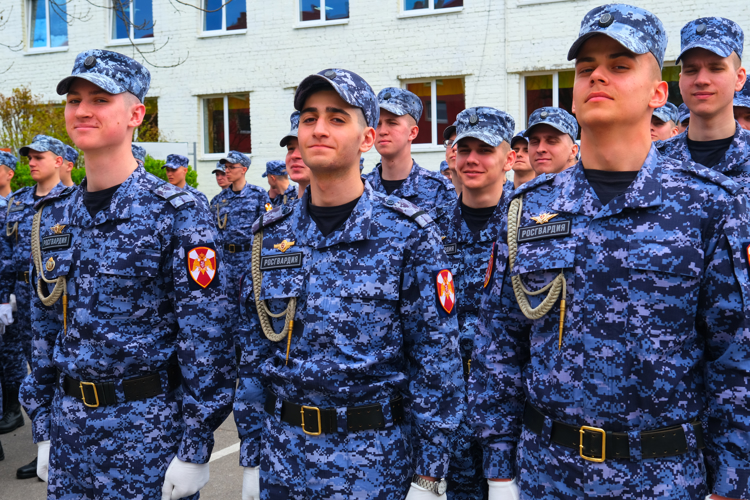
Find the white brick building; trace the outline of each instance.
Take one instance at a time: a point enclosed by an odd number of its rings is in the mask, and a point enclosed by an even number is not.
[[[136,25],[143,19],[153,19],[153,29],[131,30],[140,50],[162,49],[146,57],[155,65],[168,66],[186,58],[184,63],[174,67],[149,67],[152,74],[150,97],[158,99],[158,125],[172,141],[196,143],[200,188],[210,197],[218,191],[210,172],[231,139],[233,147],[250,148],[253,161],[247,180],[266,187],[260,176],[267,160],[283,158],[285,151],[277,145],[288,129],[294,88],[307,75],[329,67],[343,67],[361,74],[377,91],[386,86],[402,86],[417,90],[429,105],[421,123],[420,144],[414,146],[414,159],[424,167],[436,170],[443,156],[441,130],[465,106],[490,105],[512,113],[520,130],[534,106],[558,104],[566,107],[572,83],[571,64],[565,58],[584,14],[602,0],[299,0],[235,0],[221,11],[209,14],[166,0],[132,0]],[[22,50],[15,53],[0,46],[0,71],[11,64],[10,70],[0,75],[0,93],[24,84],[51,99],[59,99],[54,91],[56,83],[71,70],[76,53],[93,47],[117,50],[142,60],[127,40],[120,40],[127,30],[112,19],[112,11],[94,7],[83,0],[0,0],[7,22],[0,32],[0,43],[12,45],[22,41]],[[679,50],[679,29],[689,20],[710,14],[735,19],[750,35],[750,2],[746,0],[716,0],[710,3],[694,0],[640,0],[635,3],[657,14],[666,25],[670,41],[666,66],[671,65]],[[221,5],[221,0],[185,0],[211,9]],[[366,155],[366,172],[374,166],[379,156],[374,149]],[[676,70],[665,69],[667,79],[676,79]],[[331,20],[313,20],[323,10]],[[231,133],[222,135],[227,122]],[[67,24],[59,21],[61,14],[67,17]]]

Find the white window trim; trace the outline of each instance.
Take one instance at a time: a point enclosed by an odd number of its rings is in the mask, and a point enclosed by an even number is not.
[[[519,7],[535,5],[540,5],[552,3],[570,2],[575,0],[518,0],[517,6]]]
[[[196,37],[200,39],[220,37],[238,35],[243,35],[247,33],[247,29],[242,29],[238,30],[228,30],[230,31],[221,30],[203,31]]]
[[[528,114],[526,96],[526,85],[525,81],[526,77],[548,75],[552,74],[552,100],[553,98],[552,107],[559,107],[559,73],[562,71],[570,71],[575,68],[568,68],[570,69],[555,70],[523,73],[521,83],[522,104],[523,116],[526,117]],[[527,125],[527,118],[524,119],[524,129]]]
[[[119,38],[121,39],[112,38],[114,28],[113,17],[114,13],[113,8],[109,16],[107,41],[106,46],[140,45],[145,44],[150,44],[154,43],[155,35],[149,38],[137,39],[134,38],[135,34],[134,32],[135,28],[132,24],[134,22],[132,18],[134,14],[134,9],[130,9],[131,16],[129,28],[130,32],[130,38]],[[153,15],[153,1],[157,0],[152,0],[152,17]],[[153,18],[151,21],[153,29]]]
[[[154,44],[154,39],[152,36],[151,38],[137,39],[133,39],[131,40],[126,38],[122,39],[110,39],[105,46],[112,47],[130,45],[139,45]]]
[[[65,52],[69,50],[69,46],[62,46],[64,47],[40,48],[35,48],[29,49],[24,52],[24,55],[27,56],[52,53]]]
[[[398,18],[403,18],[420,17],[424,16],[448,14],[460,12],[464,10],[464,6],[458,7],[439,9],[435,9],[434,4],[435,0],[428,0],[428,7],[424,9],[414,10],[405,10],[404,5],[404,0],[399,0],[400,4]]]
[[[422,83],[431,83],[431,105],[430,116],[435,117],[431,122],[431,136],[435,142],[426,144],[412,144],[412,152],[439,152],[445,149],[437,133],[438,126],[437,115],[437,80],[445,79],[450,77],[435,77],[429,78],[413,79],[402,81],[402,88],[407,89],[407,84]],[[423,114],[427,111],[423,109]]]
[[[46,18],[46,47],[31,47],[33,40],[29,39],[31,32],[32,32],[31,25],[35,17],[31,12],[31,0],[26,0],[26,11],[28,15],[27,38],[27,52],[36,54],[40,53],[59,52],[66,51],[69,46],[59,47],[50,47],[51,40],[50,31],[50,5],[49,7],[50,0],[45,0]],[[66,17],[65,21],[67,24],[67,7],[66,10]],[[69,42],[69,34],[68,36],[68,44]]]
[[[198,38],[208,38],[217,36],[236,35],[247,33],[247,28],[238,30],[226,30],[226,7],[221,7],[222,19],[222,28],[219,30],[204,30],[206,15],[209,13],[205,12],[207,0],[201,0],[201,5],[204,10],[201,14],[200,18],[201,22]],[[246,16],[247,14],[247,1],[243,0],[246,4]]]
[[[317,20],[305,21],[300,20],[300,11],[299,0],[295,0],[297,5],[297,22],[294,27],[296,29],[303,28],[346,24],[349,22],[349,18],[344,19],[330,20],[331,21],[325,19],[325,5],[327,0],[320,0],[320,9],[321,19]]]
[[[200,97],[200,109],[202,137],[201,148],[201,156],[198,160],[204,160],[209,161],[223,159],[229,152],[229,135],[228,131],[229,127],[229,119],[228,115],[229,111],[228,106],[228,94],[224,94],[220,95],[206,95]],[[204,100],[209,99],[215,99],[220,97],[223,98],[223,108],[224,146],[224,153],[206,153],[205,120],[206,120],[205,111]],[[242,153],[248,156],[252,158],[252,153]],[[246,92],[236,92],[243,94]],[[249,91],[248,94],[248,100],[249,98]]]

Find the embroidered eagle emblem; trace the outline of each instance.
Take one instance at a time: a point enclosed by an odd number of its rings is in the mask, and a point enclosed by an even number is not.
[[[285,239],[280,243],[278,244],[274,244],[274,248],[282,252],[283,253],[290,248],[295,245],[295,241],[289,241]]]
[[[544,224],[548,222],[555,217],[559,215],[557,214],[543,213],[542,214],[536,217],[531,217],[531,219],[535,221],[538,224]]]
[[[57,235],[60,235],[66,226],[67,225],[62,225],[58,223],[54,226],[51,227],[52,232]]]

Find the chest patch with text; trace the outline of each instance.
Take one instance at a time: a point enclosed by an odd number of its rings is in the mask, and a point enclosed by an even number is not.
[[[72,239],[72,234],[68,233],[58,234],[47,236],[42,238],[41,244],[41,248],[43,251],[59,249],[65,249],[70,248]]]
[[[519,243],[559,237],[568,236],[571,234],[571,220],[560,220],[562,221],[550,222],[540,225],[521,227],[518,231],[518,236],[517,240]]]
[[[444,250],[447,256],[448,255],[453,255],[457,253],[458,253],[457,244],[458,243],[444,243]]]
[[[278,269],[293,268],[297,268],[301,267],[303,254],[300,251],[295,253],[274,255],[265,256],[261,257],[260,266],[260,270],[263,271]]]

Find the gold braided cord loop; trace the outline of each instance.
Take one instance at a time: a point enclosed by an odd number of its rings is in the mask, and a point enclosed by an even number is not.
[[[6,235],[7,237],[11,237],[15,232],[17,236],[18,224],[18,222],[15,222],[11,230],[11,227],[9,223],[6,224]],[[8,202],[6,214],[6,220],[9,213],[14,199],[12,196]]]
[[[292,324],[296,310],[297,299],[294,297],[290,298],[286,308],[283,312],[276,314],[272,313],[268,308],[265,300],[260,300],[262,279],[262,273],[260,269],[260,265],[263,235],[263,230],[261,229],[255,234],[252,249],[251,271],[253,283],[253,290],[257,312],[263,332],[268,339],[274,342],[278,342],[291,335],[290,328]],[[271,322],[270,317],[279,318],[286,315],[284,328],[280,333],[276,333]]]
[[[562,269],[560,274],[552,281],[540,290],[531,292],[523,284],[519,274],[511,278],[514,292],[518,303],[521,310],[526,317],[532,320],[540,319],[550,311],[562,293],[562,300],[565,301],[566,293],[566,281]],[[517,236],[522,210],[522,200],[519,196],[511,202],[508,214],[508,231],[509,265],[512,270],[517,254]],[[550,290],[539,306],[532,308],[528,300],[527,295],[535,296]]]
[[[228,214],[225,214],[224,218],[222,223],[222,221],[220,215],[220,205],[219,207],[217,203],[217,222],[218,228],[223,230],[226,227]]]
[[[44,205],[42,205],[34,216],[32,226],[31,246],[33,262],[36,269],[37,277],[37,293],[42,303],[46,306],[50,306],[56,303],[63,294],[67,294],[65,276],[61,276],[53,280],[49,280],[45,277],[41,259],[40,238],[41,215],[43,211]],[[42,279],[45,283],[54,284],[54,289],[49,295],[45,296],[41,284]]]

